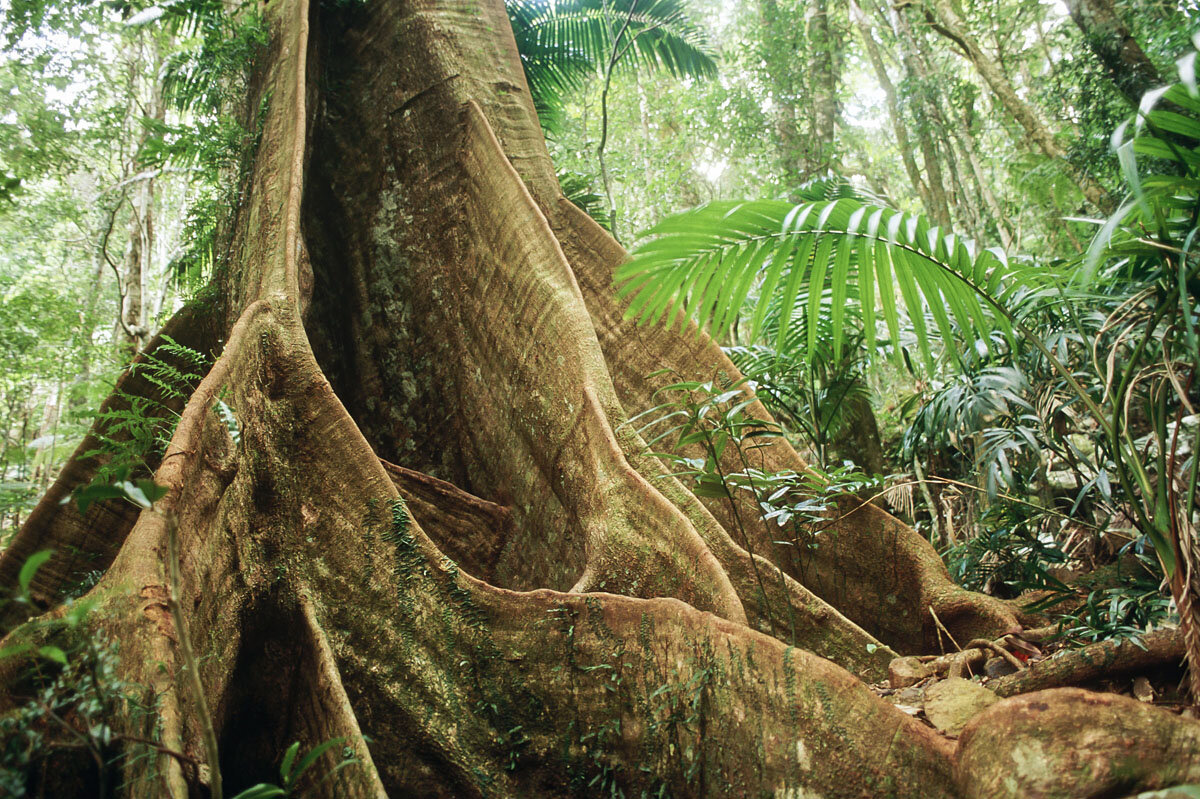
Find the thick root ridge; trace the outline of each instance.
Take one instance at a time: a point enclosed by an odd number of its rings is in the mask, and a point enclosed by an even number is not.
[[[956,779],[964,799],[988,799],[1058,797],[1116,797],[1200,780],[1200,723],[1174,715],[1126,697],[1067,688],[1034,693],[995,704],[971,722],[961,736],[955,766]]]
[[[469,573],[485,580],[492,580],[501,553],[513,532],[514,522],[511,508],[481,499],[443,480],[380,460],[382,465],[408,506],[409,511],[439,548]]]
[[[217,318],[212,308],[193,303],[180,310],[119,378],[112,394],[101,406],[99,418],[7,548],[0,555],[0,585],[15,585],[19,569],[34,552],[50,549],[55,555],[38,570],[30,591],[42,610],[51,607],[91,572],[106,570],[139,515],[136,507],[120,499],[94,503],[83,516],[68,499],[76,489],[88,485],[111,457],[88,454],[112,447],[101,440],[128,441],[129,435],[108,430],[112,423],[104,417],[105,413],[128,410],[132,398],[151,400],[146,421],[182,411],[183,400],[164,395],[162,388],[144,377],[138,366],[153,356],[190,372],[190,365],[175,364],[161,349],[167,338],[206,355],[218,345]],[[6,602],[4,619],[0,619],[0,630],[22,620],[20,605]]]

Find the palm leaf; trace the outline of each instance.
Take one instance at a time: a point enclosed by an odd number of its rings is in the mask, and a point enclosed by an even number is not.
[[[506,0],[506,5],[531,94],[543,124],[553,127],[567,93],[581,87],[587,77],[604,71],[615,54],[618,59],[614,67],[625,70],[665,71],[676,77],[711,78],[716,74],[716,64],[701,30],[687,19],[682,0],[568,0],[552,3],[542,0]]]
[[[922,216],[867,203],[858,198],[845,196],[793,204],[780,201],[714,202],[667,218],[647,231],[629,261],[616,271],[620,295],[631,298],[628,315],[643,323],[683,317],[703,328],[723,328],[757,285],[758,302],[751,313],[747,340],[758,339],[770,300],[778,291],[786,308],[804,297],[804,312],[812,318],[826,311],[839,322],[832,326],[831,351],[840,354],[845,345],[841,322],[845,319],[847,298],[852,296],[859,305],[866,347],[874,349],[877,310],[893,343],[898,343],[905,315],[927,366],[933,366],[931,323],[944,344],[956,355],[955,341],[963,335],[987,340],[994,328],[1011,333],[1007,314],[994,312],[1015,289],[1014,276],[1003,253],[991,250],[976,251],[959,237],[942,233]],[[788,337],[788,315],[774,335],[777,350]],[[1035,273],[1020,272],[1021,284],[1038,282]],[[815,328],[810,328],[804,348],[815,346]]]

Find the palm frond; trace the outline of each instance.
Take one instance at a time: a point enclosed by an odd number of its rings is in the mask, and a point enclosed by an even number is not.
[[[843,324],[847,307],[855,296],[867,350],[875,349],[877,313],[893,342],[900,341],[901,311],[905,312],[922,354],[931,370],[930,323],[948,346],[963,332],[985,340],[994,328],[1010,333],[1009,319],[1000,310],[1035,278],[1027,274],[1015,282],[1005,254],[998,249],[977,250],[972,243],[930,225],[923,215],[903,212],[850,197],[793,204],[782,201],[714,202],[668,217],[645,233],[643,242],[615,275],[621,295],[632,298],[626,314],[641,322],[694,320],[701,328],[726,329],[755,288],[759,299],[750,319],[749,340],[760,334],[772,297],[778,292],[784,307],[793,307],[804,296],[804,313],[815,317],[827,303],[834,323],[832,345],[840,353],[845,343]],[[776,347],[781,349],[790,332],[790,316],[784,316],[776,333]],[[809,327],[808,347],[815,346],[816,331]]]
[[[587,175],[572,171],[558,172],[559,183],[564,197],[595,220],[600,225],[611,232],[612,228],[612,222],[604,203],[603,198],[595,189],[595,180]]]
[[[585,79],[606,69],[615,54],[618,69],[664,70],[676,77],[711,78],[716,74],[716,63],[701,30],[687,19],[682,0],[568,0],[550,3],[545,0],[505,0],[527,81],[537,110],[544,123],[560,111],[565,94],[582,86]]]
[[[1112,144],[1129,190],[1128,200],[1106,220],[1091,243],[1080,277],[1086,286],[1095,281],[1103,262],[1123,267],[1127,273],[1139,279],[1154,278],[1150,273],[1166,261],[1162,256],[1173,251],[1194,260],[1197,211],[1200,206],[1200,93],[1196,89],[1194,76],[1180,67],[1187,80],[1146,94],[1135,117],[1117,128],[1112,137]]]

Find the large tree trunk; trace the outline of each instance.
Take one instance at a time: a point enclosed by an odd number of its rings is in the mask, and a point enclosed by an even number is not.
[[[1066,0],[1070,15],[1082,33],[1087,44],[1108,73],[1117,88],[1129,103],[1136,108],[1145,92],[1164,84],[1157,69],[1136,40],[1129,28],[1120,18],[1111,0]]]
[[[270,777],[287,742],[346,737],[360,759],[312,796],[398,796],[953,796],[982,773],[993,780],[1013,758],[1001,733],[1022,713],[1047,712],[1059,722],[1045,759],[1056,771],[1020,770],[1004,785],[1069,796],[1083,764],[1053,758],[1085,735],[1093,761],[1137,734],[1163,742],[1182,729],[1186,746],[1153,748],[1110,774],[1088,771],[1094,795],[1200,774],[1197,726],[1142,707],[1131,726],[1114,723],[1112,707],[1071,691],[978,722],[966,761],[953,744],[879,698],[853,673],[877,678],[893,647],[915,651],[933,646],[932,610],[962,640],[1006,631],[1017,622],[1006,605],[955,588],[928,543],[883,512],[850,499],[803,570],[783,564],[764,530],[748,552],[728,535],[729,506],[703,505],[662,469],[623,420],[652,401],[654,368],[671,367],[686,376],[736,372],[708,337],[629,326],[611,289],[611,271],[625,255],[610,237],[560,196],[500,2],[383,2],[310,12],[306,0],[278,0],[267,7],[273,42],[249,106],[270,98],[246,203],[238,216],[219,301],[192,304],[164,332],[197,349],[225,346],[187,405],[155,479],[170,490],[153,512],[102,502],[82,517],[58,501],[96,472],[95,459],[73,460],[0,561],[0,580],[9,585],[29,553],[51,547],[57,555],[36,577],[34,597],[53,606],[83,564],[106,566],[88,621],[95,632],[120,640],[121,676],[158,697],[148,713],[119,722],[128,734],[157,735],[166,748],[203,761],[202,734],[167,599],[164,556],[170,531],[178,530],[182,571],[180,598],[221,750],[220,768],[231,791]],[[197,772],[165,754],[125,762],[126,793],[185,797]],[[766,468],[805,468],[790,447],[780,442],[762,454]],[[19,658],[0,659],[0,685],[18,686]],[[126,397],[153,390],[134,372],[120,383]],[[237,418],[238,439],[212,407],[218,396]],[[11,637],[34,640],[49,628],[25,624]],[[1019,755],[1041,751],[1023,737]]]

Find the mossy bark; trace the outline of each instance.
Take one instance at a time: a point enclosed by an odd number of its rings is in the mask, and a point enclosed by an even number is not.
[[[249,189],[231,236],[233,261],[207,323],[224,330],[224,349],[188,403],[155,479],[170,490],[154,511],[79,520],[55,503],[91,474],[77,463],[67,470],[0,566],[10,576],[23,553],[97,537],[112,561],[93,592],[93,628],[120,642],[123,676],[158,695],[152,716],[131,731],[201,761],[205,754],[167,600],[164,560],[169,519],[179,530],[183,603],[222,753],[220,768],[231,791],[270,778],[282,749],[344,736],[360,760],[311,794],[325,796],[872,796],[954,796],[972,778],[950,742],[877,697],[859,677],[878,679],[893,651],[930,646],[931,612],[967,638],[1016,626],[1006,606],[954,587],[929,544],[885,513],[848,498],[810,563],[789,563],[761,530],[749,553],[729,535],[731,507],[701,503],[655,461],[623,419],[648,405],[657,385],[644,375],[665,365],[690,376],[735,371],[709,338],[628,325],[610,279],[624,251],[561,196],[539,132],[500,1],[424,0],[310,9],[304,0],[275,0],[266,7],[273,41],[250,104],[269,103]],[[167,755],[126,764],[128,795],[187,797],[193,775]],[[52,603],[71,579],[69,563],[38,575],[37,594]],[[781,442],[763,453],[768,468],[805,468],[791,448]],[[237,419],[237,439],[212,407],[219,396]],[[1079,723],[1108,724],[1109,715],[1084,709]],[[0,662],[0,684],[12,685],[16,664]]]

